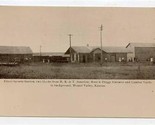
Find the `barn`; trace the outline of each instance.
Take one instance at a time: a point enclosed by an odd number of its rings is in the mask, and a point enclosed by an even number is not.
[[[0,46],[0,62],[23,62],[30,61],[32,59],[32,55],[33,53],[30,47],[22,46]]]
[[[131,50],[131,54],[130,52],[127,56],[127,59],[128,61],[131,60],[135,62],[138,61],[142,62],[151,61],[151,62],[155,61],[155,43],[130,43],[125,47],[129,50]]]
[[[72,47],[68,49],[65,53],[66,54],[70,54],[71,56],[71,62],[77,62],[81,63],[90,62],[101,62],[101,49],[100,47],[92,46],[72,46]],[[103,47],[102,50],[103,62],[124,62],[122,61],[126,62],[127,60],[127,53],[129,53],[128,49],[127,49],[124,47]],[[70,53],[71,51],[71,55]]]

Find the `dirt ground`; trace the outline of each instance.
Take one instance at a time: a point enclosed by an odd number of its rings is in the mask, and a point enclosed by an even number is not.
[[[91,64],[74,64],[66,63],[56,64],[52,63],[48,64],[38,63],[32,63],[30,64],[22,64],[18,66],[11,67],[7,66],[0,66],[0,78],[3,79],[3,78],[8,79],[155,79],[155,65],[151,64],[147,64],[129,63],[104,63],[103,65],[90,63]]]

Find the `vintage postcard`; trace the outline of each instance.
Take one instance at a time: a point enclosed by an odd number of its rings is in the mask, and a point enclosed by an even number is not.
[[[149,8],[105,7],[33,7],[1,6],[0,9],[0,92],[0,116],[30,116],[53,117],[110,117],[155,118],[155,15],[155,8]]]

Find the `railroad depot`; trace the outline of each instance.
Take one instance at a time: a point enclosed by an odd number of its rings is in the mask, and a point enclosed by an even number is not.
[[[100,62],[101,60],[101,48],[99,47],[82,46],[72,46],[72,47],[68,49],[65,53],[66,54],[70,54],[71,56],[71,62],[77,62],[81,63],[92,62]],[[103,62],[126,62],[127,60],[127,54],[131,52],[130,51],[124,47],[102,47],[102,56]]]

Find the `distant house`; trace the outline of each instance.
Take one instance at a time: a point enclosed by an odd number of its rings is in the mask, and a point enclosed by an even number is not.
[[[154,61],[155,59],[155,43],[129,43],[126,47],[127,49],[131,51],[132,52],[127,55],[127,60],[140,61],[142,62],[147,61]]]
[[[72,46],[72,47],[68,49],[65,53],[66,54],[70,54],[71,51],[71,62],[78,62],[82,63],[89,62],[100,62],[101,60],[101,49],[100,47],[90,46]],[[127,49],[124,47],[103,47],[102,50],[103,62],[120,62],[127,61],[127,53],[129,53],[128,49]]]
[[[0,62],[12,62],[16,61],[20,62],[27,61],[32,59],[32,55],[33,53],[30,47],[22,46],[0,46]]]
[[[43,52],[39,53],[33,53],[33,58],[34,62],[42,62],[44,63],[49,62],[47,63],[54,62],[69,62],[69,55],[65,55],[64,53],[60,52]]]

